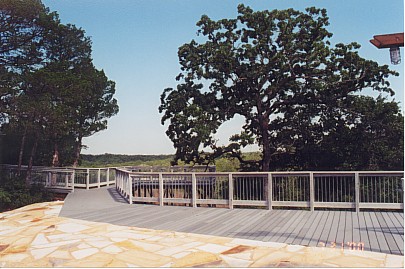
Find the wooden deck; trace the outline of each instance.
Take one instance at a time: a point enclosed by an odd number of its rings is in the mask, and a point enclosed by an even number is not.
[[[77,189],[66,197],[60,216],[92,221],[144,228],[168,230],[183,232],[275,242],[308,246],[321,246],[332,247],[341,248],[343,243],[345,248],[349,248],[346,242],[364,243],[364,250],[391,254],[404,255],[404,212],[362,212],[358,213],[345,211],[313,211],[293,210],[229,209],[202,207],[197,208],[176,206],[165,206],[129,204],[116,192],[115,187],[103,187],[105,188],[86,190]]]

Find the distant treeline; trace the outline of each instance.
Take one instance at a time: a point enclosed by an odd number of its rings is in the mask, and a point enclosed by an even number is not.
[[[106,153],[106,154],[97,155],[85,154],[81,154],[81,160],[80,167],[108,167],[131,166],[138,166],[142,165],[155,166],[170,166],[171,162],[174,158],[174,154],[172,155],[163,155],[165,154],[157,155],[135,155],[113,154]],[[216,171],[221,172],[232,172],[241,170],[241,165],[239,161],[235,158],[228,158],[223,157],[216,159],[213,165],[216,165]],[[260,159],[260,152],[247,152],[243,154],[244,158],[254,160]],[[184,162],[179,162],[179,165],[184,165]]]
[[[89,167],[112,166],[125,166],[134,165],[132,166],[141,165],[156,165],[169,166],[172,159],[173,159],[174,155],[133,155],[115,154],[111,154],[107,153],[105,154],[97,155],[85,154],[81,154],[81,167]]]

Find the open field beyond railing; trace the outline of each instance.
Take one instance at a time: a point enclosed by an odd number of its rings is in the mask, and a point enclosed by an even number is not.
[[[243,207],[264,207],[270,209],[277,207],[300,208],[307,208],[311,210],[318,208],[340,208],[353,209],[357,211],[361,209],[403,209],[403,172],[380,171],[376,172],[300,172],[238,173],[203,172],[135,172],[116,168],[116,188],[129,203],[151,203],[161,205],[186,205],[195,207],[204,205],[232,208],[236,206]]]

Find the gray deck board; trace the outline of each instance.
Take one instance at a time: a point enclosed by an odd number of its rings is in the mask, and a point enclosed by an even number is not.
[[[370,249],[371,251],[380,252],[380,247],[377,239],[377,235],[375,230],[373,224],[370,214],[370,212],[364,212],[365,221],[367,229],[369,243],[370,245]]]
[[[314,233],[315,233],[316,229],[318,226],[319,221],[322,216],[322,212],[317,211],[312,215],[314,216],[313,221],[306,233],[305,238],[304,237],[300,243],[299,243],[300,245],[309,246]]]
[[[321,219],[317,219],[317,224],[313,233],[311,239],[308,244],[310,246],[319,246],[319,239],[320,239],[322,234],[325,227],[324,223],[325,224],[328,217],[328,212],[320,212],[319,216],[320,218]]]
[[[297,227],[295,226],[299,225],[305,213],[304,211],[293,211],[299,215],[295,214],[294,215],[293,221],[289,227],[283,230],[283,232],[279,238],[276,242],[286,243],[289,238],[294,231],[293,230]],[[265,239],[271,239],[266,237],[265,237]]]
[[[330,223],[327,227],[331,227],[329,229],[329,233],[326,242],[330,244],[336,243],[336,238],[338,226],[339,221],[340,217],[340,212],[338,211],[332,211],[330,215],[331,220]]]
[[[341,243],[353,242],[357,243],[364,242],[365,250],[403,255],[404,251],[403,228],[403,214],[396,212],[367,212],[325,211],[283,210],[248,209],[236,208],[232,210],[224,208],[207,207],[165,206],[142,204],[128,204],[116,191],[114,187],[86,190],[78,190],[68,195],[59,216],[136,227],[177,231],[247,239],[314,246],[321,246],[323,242],[328,248],[336,242],[336,248],[341,247]]]
[[[360,234],[361,238],[361,242],[364,243],[364,250],[371,251],[370,245],[369,236],[368,232],[366,228],[367,226],[365,218],[365,212],[362,212],[358,214],[359,226]]]
[[[384,234],[385,239],[387,242],[387,247],[389,246],[388,250],[393,254],[401,255],[401,252],[398,247],[397,243],[392,234],[389,226],[381,213],[382,212],[378,212],[377,211],[376,216],[379,222],[381,229]]]
[[[284,212],[280,210],[276,210],[278,211],[268,211],[268,213],[260,223],[260,225],[259,225],[254,228],[255,232],[249,239],[256,240],[260,240],[264,238],[265,236],[270,235],[276,233],[276,228],[279,224],[280,223],[284,221],[285,217]]]

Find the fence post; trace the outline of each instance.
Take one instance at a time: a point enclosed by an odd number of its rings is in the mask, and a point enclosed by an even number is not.
[[[130,174],[128,174],[128,178],[129,192],[129,203],[132,204],[133,197],[132,186],[132,178]]]
[[[309,173],[310,187],[310,211],[314,211],[315,192],[314,189],[314,176],[313,172],[311,172]]]
[[[47,187],[51,187],[52,173],[50,172],[48,172],[48,175],[46,185]]]
[[[267,196],[266,195],[267,203],[267,208],[268,210],[272,210],[272,201],[273,197],[272,196],[272,188],[273,190],[272,183],[272,174],[270,173],[268,173],[267,180],[267,190],[266,188]]]
[[[233,177],[231,172],[228,176],[229,195],[229,209],[233,209]]]
[[[90,176],[90,170],[88,167],[87,169],[86,184],[86,189],[89,190],[89,186]]]
[[[162,206],[164,205],[163,201],[164,197],[164,192],[163,177],[162,173],[159,173],[159,205]]]
[[[195,173],[192,173],[192,207],[197,207],[197,190],[196,177]]]
[[[68,171],[65,176],[65,188],[68,188],[68,183],[69,175]]]
[[[355,209],[357,213],[360,211],[360,181],[359,174],[357,171],[355,174]]]
[[[97,180],[98,188],[102,187],[101,186],[101,168],[98,168]]]
[[[107,168],[106,175],[106,184],[107,188],[109,185],[109,180],[110,172],[110,168]]]

